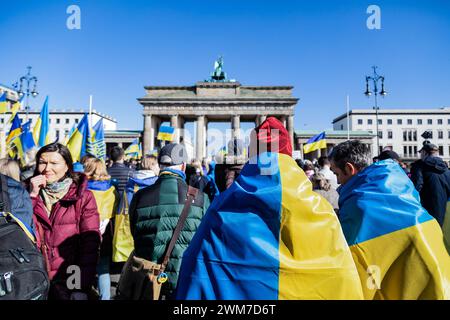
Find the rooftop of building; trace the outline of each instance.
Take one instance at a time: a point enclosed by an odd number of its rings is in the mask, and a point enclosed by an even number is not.
[[[349,132],[345,130],[325,130],[325,136],[328,137],[347,137],[348,133],[351,137],[360,137],[375,136],[377,135],[368,131],[349,131]],[[295,136],[302,137],[311,137],[320,133],[324,131],[314,130],[296,130],[295,132]]]
[[[63,109],[51,108],[50,110],[49,108],[49,113],[54,115],[57,114],[63,115],[66,114],[71,114],[78,115],[82,114],[89,113],[89,110],[81,109]],[[104,118],[116,123],[118,123],[116,119],[112,117],[97,111],[97,110],[93,109],[92,112],[93,115],[97,115]],[[31,114],[38,114],[42,111],[39,109],[30,109],[28,113]],[[19,111],[19,114],[23,114],[27,113],[23,110]]]
[[[403,115],[426,114],[424,115],[431,114],[450,114],[450,106],[443,106],[445,107],[425,109],[413,108],[379,109],[378,111],[378,115]],[[356,115],[360,115],[375,114],[375,109],[353,109],[349,111],[349,116]],[[347,117],[347,113],[344,113],[334,119],[332,123],[339,121]]]

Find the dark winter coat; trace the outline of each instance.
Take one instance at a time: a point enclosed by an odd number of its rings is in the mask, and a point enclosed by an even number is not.
[[[188,187],[182,176],[175,174],[162,172],[155,184],[138,191],[134,196],[129,209],[131,231],[133,235],[136,255],[145,259],[158,263],[162,263],[166,249],[170,241],[177,224],[186,199]],[[165,271],[168,275],[169,281],[162,288],[162,294],[170,296],[176,287],[179,271],[183,254],[193,237],[209,205],[208,197],[204,194],[200,192],[191,206],[186,222],[171,254],[169,263]]]
[[[129,178],[133,175],[134,171],[134,170],[126,166],[125,164],[121,163],[114,163],[107,171],[111,178],[117,180],[117,189],[120,195],[121,196],[125,188]]]
[[[44,242],[41,237],[40,232],[36,231],[38,247],[42,248],[42,244],[46,245],[47,249],[43,254],[47,256],[49,277],[55,290],[58,299],[69,299],[72,291],[67,288],[67,279],[76,273],[71,265],[79,267],[81,278],[80,287],[71,289],[88,293],[95,280],[96,269],[100,246],[99,215],[95,199],[91,191],[87,190],[87,179],[83,174],[79,184],[72,183],[66,195],[54,205],[49,218],[44,202],[40,196],[32,198],[35,225],[37,230],[42,227]],[[74,280],[69,283],[76,283]]]
[[[450,196],[450,172],[445,162],[439,157],[430,156],[422,160],[420,171],[423,179],[423,184],[420,191],[420,195],[422,206],[438,221],[441,226],[443,225],[446,209],[447,202]]]

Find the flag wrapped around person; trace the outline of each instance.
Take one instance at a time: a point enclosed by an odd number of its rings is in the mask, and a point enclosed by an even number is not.
[[[177,299],[223,299],[227,300],[264,299],[270,300],[283,299],[362,299],[362,291],[357,271],[333,208],[324,198],[312,191],[312,185],[304,173],[291,157],[292,149],[288,133],[279,121],[271,117],[255,129],[257,142],[252,141],[250,158],[233,184],[216,198],[208,210],[183,257],[177,288]],[[251,154],[255,148],[254,143],[267,145],[256,150],[271,150],[257,155]],[[276,141],[272,141],[272,131],[278,131]]]
[[[445,248],[441,228],[435,219],[421,206],[419,195],[411,181],[400,166],[392,160],[388,159],[374,163],[357,174],[339,189],[340,221],[359,273],[365,299],[450,299],[450,258]]]
[[[117,210],[119,203],[119,195],[115,187],[111,185],[110,181],[103,181],[89,180],[88,184],[88,188],[94,196],[99,211],[100,221],[113,218]]]

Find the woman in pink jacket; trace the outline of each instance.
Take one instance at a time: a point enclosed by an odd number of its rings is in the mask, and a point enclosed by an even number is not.
[[[37,241],[47,263],[47,269],[51,283],[49,295],[49,299],[66,300],[82,300],[87,299],[87,295],[95,281],[96,269],[100,246],[99,215],[93,194],[86,189],[88,179],[82,174],[74,173],[72,158],[69,150],[64,146],[58,143],[53,143],[41,148],[36,155],[36,168],[33,176],[29,182],[30,195],[32,199],[34,215],[33,217],[36,229]]]

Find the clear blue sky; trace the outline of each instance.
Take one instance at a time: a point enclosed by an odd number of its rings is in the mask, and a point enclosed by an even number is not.
[[[245,85],[294,85],[294,95],[300,99],[296,108],[295,126],[297,130],[331,128],[332,119],[345,112],[346,94],[350,95],[351,108],[371,108],[373,101],[364,96],[364,76],[371,71],[370,67],[375,64],[386,78],[386,90],[390,93],[380,104],[382,108],[435,108],[450,105],[450,1],[444,0],[403,1],[317,0],[313,1],[213,0],[152,1],[148,0],[89,0],[75,1],[53,0],[1,0],[0,36],[2,43],[0,54],[0,83],[11,84],[26,71],[27,64],[33,66],[33,72],[39,79],[40,96],[32,101],[32,108],[41,108],[45,95],[50,95],[50,108],[87,108],[90,94],[94,94],[94,108],[118,119],[120,129],[142,129],[141,107],[135,99],[144,95],[144,85],[191,85],[208,77],[218,56],[223,54],[228,75]],[[367,8],[372,3],[381,7],[381,30],[370,30],[366,28]],[[81,30],[66,29],[67,6],[77,4],[81,10]]]

